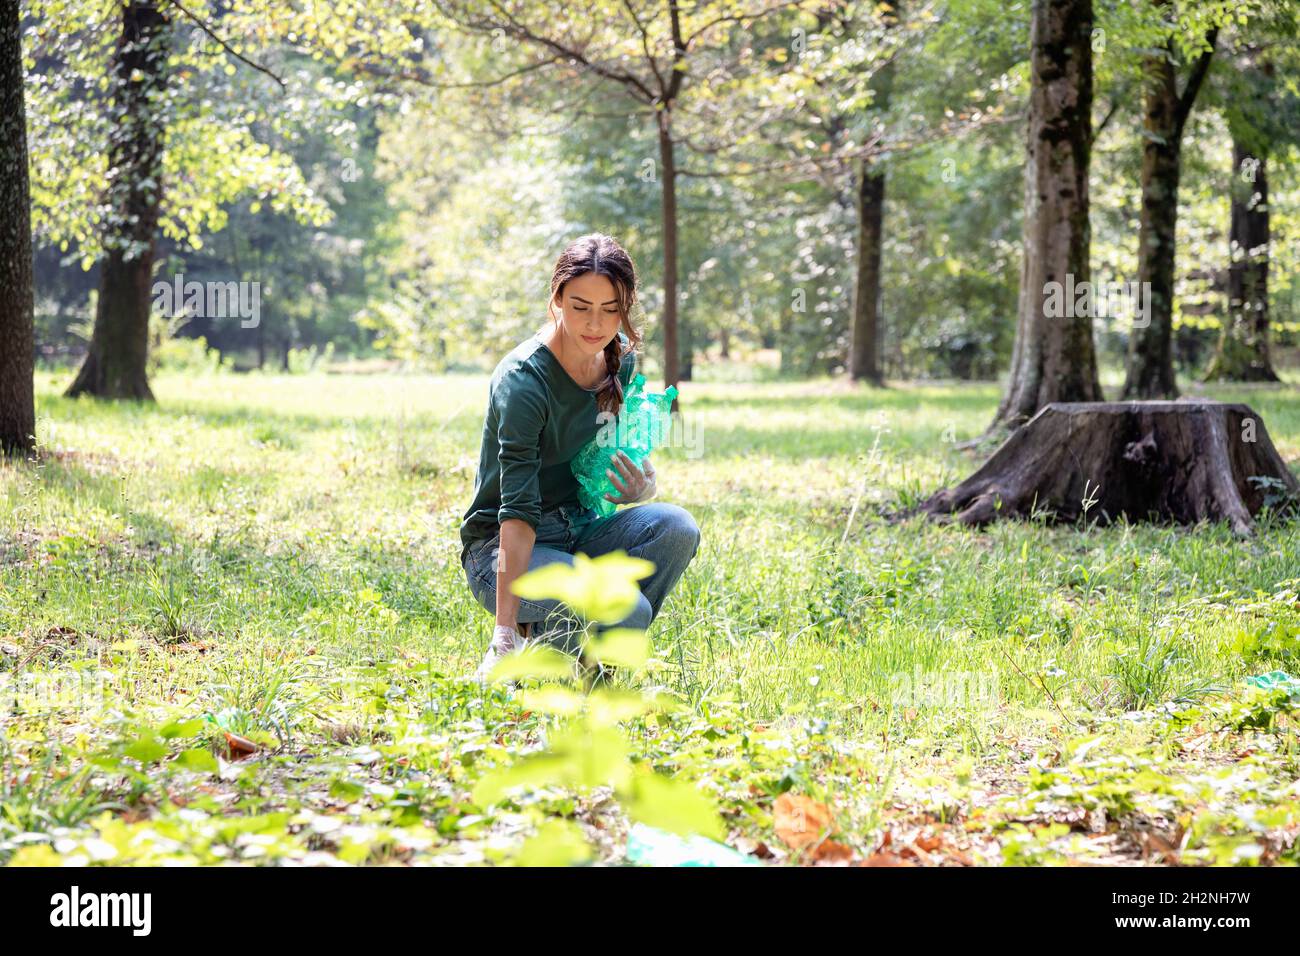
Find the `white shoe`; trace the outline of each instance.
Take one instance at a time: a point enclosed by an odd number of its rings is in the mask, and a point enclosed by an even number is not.
[[[489,645],[476,673],[479,683],[486,683],[491,672],[499,660],[525,646],[527,641],[528,624],[521,624],[516,627],[502,626],[496,627]]]

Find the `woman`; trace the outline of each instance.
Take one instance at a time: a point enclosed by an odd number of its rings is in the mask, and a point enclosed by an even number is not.
[[[579,504],[578,484],[569,467],[573,457],[597,433],[600,412],[617,413],[635,368],[636,350],[642,339],[629,320],[636,295],[635,267],[625,250],[612,238],[598,233],[577,238],[558,259],[551,282],[550,325],[516,347],[497,365],[492,377],[473,500],[461,523],[462,561],[472,593],[484,608],[495,614],[495,629],[479,671],[481,677],[503,656],[532,640],[545,640],[575,654],[578,617],[558,600],[523,600],[511,591],[511,583],[525,572],[558,560],[572,564],[578,550],[592,557],[618,550],[654,562],[656,572],[641,581],[637,608],[617,626],[646,630],[698,549],[701,534],[691,514],[675,504],[653,503],[603,516]],[[656,495],[655,472],[647,457],[640,469],[622,454],[611,456],[610,481],[618,491],[605,496],[619,505],[646,501]]]

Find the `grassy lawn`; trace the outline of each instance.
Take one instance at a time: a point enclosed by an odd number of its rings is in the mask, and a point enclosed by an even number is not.
[[[980,533],[888,516],[973,469],[978,459],[953,447],[989,422],[998,394],[993,385],[862,388],[817,382],[685,384],[688,433],[699,444],[656,452],[661,498],[689,508],[702,527],[702,548],[650,632],[655,655],[642,675],[620,677],[624,689],[664,688],[683,706],[625,722],[633,761],[698,785],[719,807],[728,844],[771,863],[981,864],[1082,862],[1295,864],[1300,817],[1296,700],[1245,681],[1275,669],[1300,674],[1300,537],[1295,523],[1266,519],[1256,539],[1238,542],[1223,527],[1059,527],[1007,522]],[[622,860],[628,822],[607,790],[535,789],[484,807],[473,800],[475,782],[538,747],[552,720],[501,686],[482,689],[471,678],[493,623],[471,596],[458,561],[460,517],[471,495],[487,377],[312,376],[159,376],[156,408],[66,401],[49,375],[37,379],[41,463],[0,467],[0,863],[459,863],[549,860],[537,826],[558,819],[600,860]],[[1210,389],[1210,396],[1251,403],[1288,463],[1300,461],[1300,396],[1295,389]]]

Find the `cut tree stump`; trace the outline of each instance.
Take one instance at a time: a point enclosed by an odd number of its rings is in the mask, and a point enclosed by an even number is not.
[[[1048,404],[1007,439],[978,471],[954,488],[939,491],[920,505],[921,511],[936,518],[979,526],[1001,517],[1029,517],[1041,513],[1056,521],[1071,521],[1083,516],[1106,524],[1123,516],[1131,521],[1171,521],[1188,525],[1204,520],[1229,522],[1236,535],[1252,534],[1254,516],[1267,504],[1300,499],[1300,484],[1275,449],[1258,414],[1246,405],[1197,400]]]

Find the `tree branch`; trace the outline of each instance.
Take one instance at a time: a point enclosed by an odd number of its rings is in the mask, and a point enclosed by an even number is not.
[[[641,34],[643,50],[648,64],[655,77],[662,95],[665,90],[664,80],[658,68],[657,62],[650,48],[649,32],[641,21],[634,8],[632,0],[624,0],[624,5],[629,15]]]
[[[1209,47],[1198,59],[1193,68],[1183,92],[1179,98],[1175,113],[1175,136],[1180,136],[1209,68],[1215,49],[1219,27],[1214,27],[1207,34],[1206,39]]]
[[[286,83],[282,78],[268,68],[249,59],[234,50],[231,46],[200,18],[190,11],[177,0],[166,0],[195,24],[227,53],[231,56],[255,70],[268,76],[280,85],[282,90],[286,89]]]
[[[1100,123],[1093,129],[1091,136],[1091,140],[1094,144],[1098,138],[1117,113],[1119,105],[1119,100],[1117,97],[1111,104],[1107,112]]]
[[[742,23],[748,20],[757,20],[786,8],[803,6],[806,0],[788,0],[753,14],[740,14],[720,16],[702,25],[684,40],[683,48],[689,48],[692,43],[706,32],[716,26],[727,22]],[[670,3],[671,7],[675,7],[675,3]]]
[[[547,59],[528,64],[494,78],[478,81],[443,82],[430,77],[427,70],[420,67],[393,70],[362,59],[354,61],[356,67],[369,75],[389,79],[400,80],[435,89],[455,89],[486,88],[501,85],[517,77],[546,67],[560,61],[561,57],[557,55]]]
[[[488,0],[489,4],[497,13],[497,17],[477,18],[458,13],[458,4],[445,0],[433,0],[436,6],[452,22],[466,29],[482,33],[491,33],[498,30],[519,40],[548,49],[560,57],[574,60],[591,72],[606,79],[621,83],[638,92],[646,103],[654,102],[656,96],[640,78],[624,71],[615,70],[591,59],[579,47],[566,45],[555,39],[537,33],[517,19],[496,0]]]
[[[683,38],[680,17],[677,0],[667,0],[673,45],[673,57],[671,66],[672,74],[669,80],[668,88],[664,91],[663,98],[665,105],[676,99],[685,76],[685,71],[679,68],[684,60],[686,52],[686,43]]]

